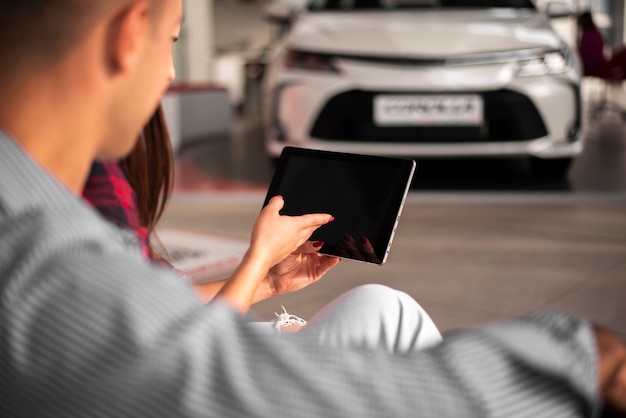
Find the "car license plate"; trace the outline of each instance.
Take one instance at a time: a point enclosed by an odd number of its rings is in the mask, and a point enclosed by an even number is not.
[[[483,102],[481,96],[476,95],[379,95],[374,98],[373,108],[374,122],[377,126],[400,126],[413,125],[426,126],[449,125],[481,125],[483,121]]]

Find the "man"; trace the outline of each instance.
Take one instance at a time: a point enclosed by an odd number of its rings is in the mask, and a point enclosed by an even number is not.
[[[238,313],[245,312],[259,283],[268,276],[307,277],[314,282],[338,261],[315,254],[306,241],[314,229],[331,220],[329,214],[281,217],[282,198],[273,198],[254,225],[249,252],[214,304],[201,305],[192,290],[169,272],[144,262],[133,239],[102,220],[78,198],[93,159],[117,159],[129,151],[173,75],[170,47],[178,35],[182,0],[0,0],[0,65],[2,69],[0,111],[0,417],[77,417],[84,416],[199,417],[296,416],[300,417],[475,416],[583,417],[595,415],[603,405],[626,410],[626,347],[610,333],[592,328],[586,321],[558,313],[543,313],[448,336],[443,342],[427,351],[398,355],[382,350],[321,344],[307,332],[275,337],[250,326]]]

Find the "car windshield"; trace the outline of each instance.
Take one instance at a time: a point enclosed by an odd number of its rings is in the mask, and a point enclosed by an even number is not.
[[[427,8],[431,9],[452,8],[523,8],[534,9],[535,7],[532,0],[310,0],[309,5],[309,11],[340,11],[363,10],[387,10],[410,9]]]

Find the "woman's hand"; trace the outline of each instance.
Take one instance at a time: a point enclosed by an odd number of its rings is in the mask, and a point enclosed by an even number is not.
[[[311,214],[299,216],[284,216],[279,213],[285,203],[280,195],[272,198],[262,211],[253,228],[250,246],[241,263],[217,294],[215,298],[227,301],[242,313],[246,313],[252,303],[270,296],[278,289],[283,290],[301,288],[318,279],[337,262],[326,257],[312,253],[312,243],[308,247],[304,245],[316,229],[334,219],[330,214]],[[271,277],[266,281],[270,286],[258,286],[267,276]],[[269,273],[272,268],[274,273]]]
[[[315,230],[326,223],[331,222],[334,218],[328,214],[310,214],[299,216],[283,216],[278,212],[285,206],[282,196],[274,196],[262,211],[253,228],[249,252],[251,256],[264,262],[268,270],[282,261],[305,244]]]
[[[340,258],[323,255],[317,253],[321,247],[322,242],[309,242],[303,245],[296,251],[287,256],[284,260],[272,267],[265,278],[260,285],[255,298],[255,302],[277,295],[293,292],[301,289],[317,281],[330,269],[340,262]]]

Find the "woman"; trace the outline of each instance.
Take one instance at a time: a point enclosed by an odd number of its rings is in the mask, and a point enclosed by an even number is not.
[[[145,257],[149,259],[169,265],[162,256],[155,252],[150,242],[154,229],[164,210],[172,190],[174,172],[172,147],[165,123],[162,107],[159,106],[145,127],[135,147],[123,161],[94,162],[83,192],[83,197],[106,218],[117,225],[131,230],[136,236]]]
[[[159,107],[145,127],[135,147],[127,158],[119,162],[95,162],[82,195],[105,217],[119,226],[133,231],[146,258],[154,262],[173,268],[153,247],[154,230],[164,210],[172,190],[174,158],[162,108]],[[425,348],[439,342],[441,335],[427,313],[408,294],[380,285],[364,285],[342,294],[322,309],[308,323],[284,311],[276,324],[283,326],[282,330],[300,330],[327,344],[359,346],[373,348],[382,346],[393,352],[406,352]],[[204,301],[209,302],[219,295],[228,293],[230,301],[235,300],[241,313],[246,313],[252,304],[276,295],[293,292],[319,280],[326,271],[338,263],[340,259],[316,254],[320,247],[319,243],[307,241],[297,253],[293,253],[271,270],[255,289],[251,289],[241,279],[246,272],[239,275],[240,281],[231,278],[197,285],[193,287]],[[255,227],[252,238],[279,236]],[[303,258],[309,261],[303,264],[313,273],[288,270],[300,265]],[[275,197],[270,204],[282,205],[282,198]],[[260,323],[260,329],[269,328],[266,323]]]
[[[603,77],[606,70],[607,61],[604,50],[605,46],[603,37],[596,25],[593,19],[591,12],[585,11],[578,16],[578,25],[580,29],[580,37],[578,45],[578,50],[583,66],[583,75],[590,76]]]
[[[607,58],[605,50],[605,42],[602,34],[594,22],[593,16],[590,11],[584,11],[578,17],[578,25],[580,29],[580,36],[578,46],[578,50],[583,66],[583,75],[601,78],[609,80],[623,80],[626,76],[626,48],[621,48]]]

